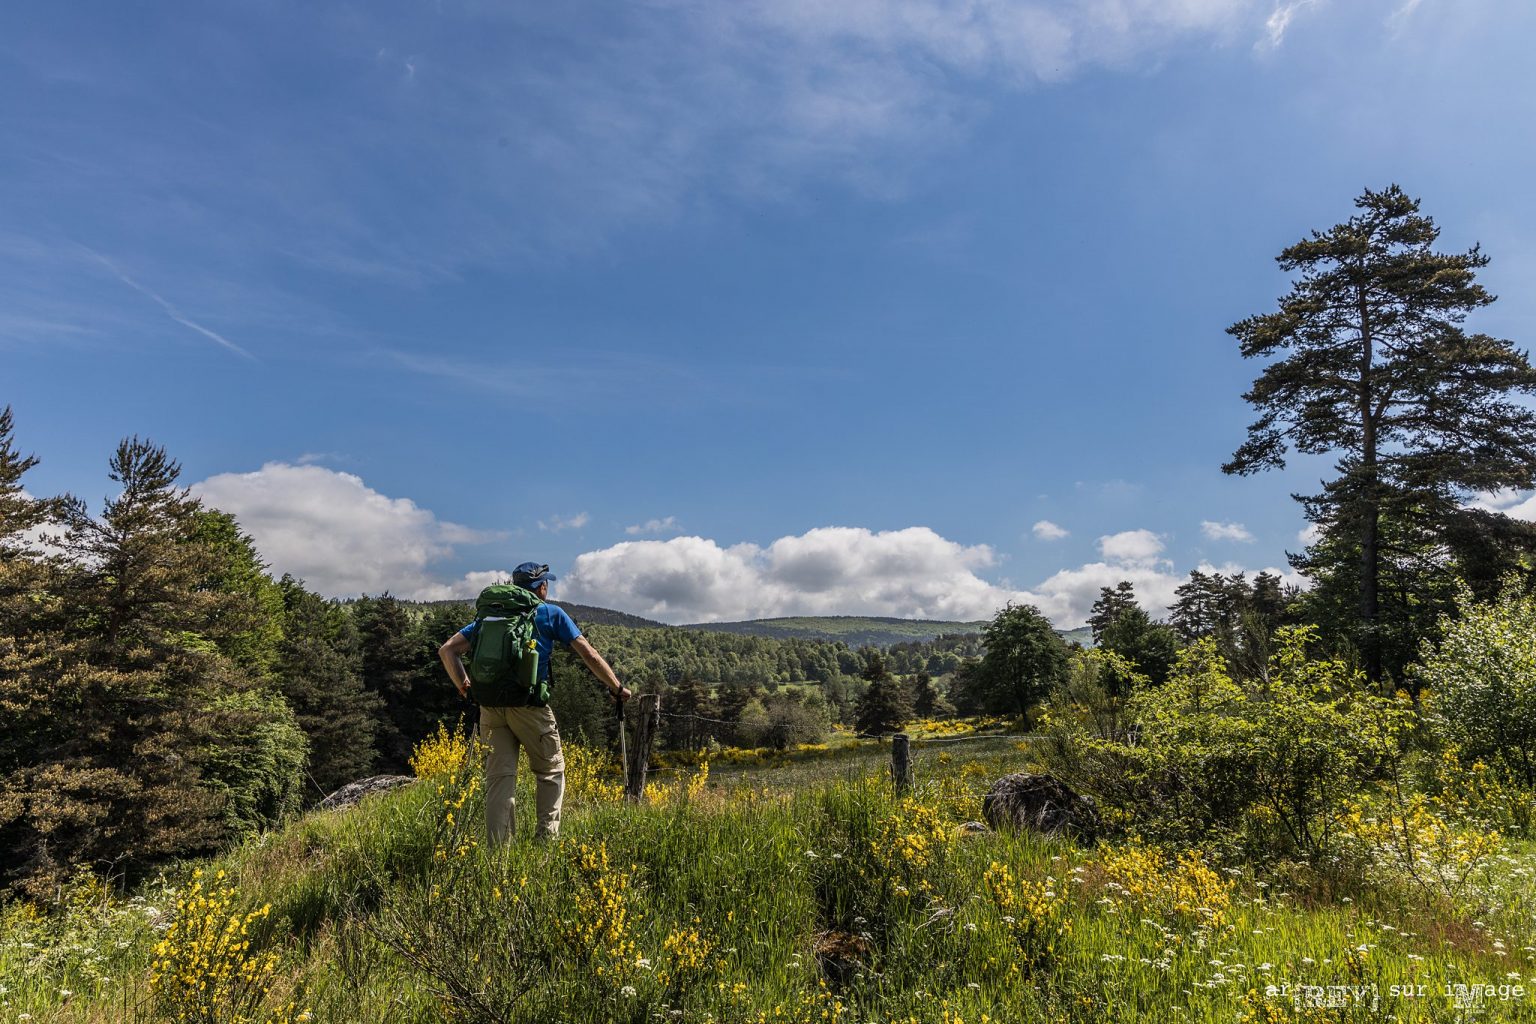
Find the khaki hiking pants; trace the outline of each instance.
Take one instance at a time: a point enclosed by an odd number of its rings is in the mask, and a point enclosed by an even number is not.
[[[551,837],[558,834],[564,787],[564,760],[554,712],[548,707],[483,707],[481,711],[480,728],[482,739],[490,746],[485,765],[487,834],[492,843],[508,841],[513,837],[519,748],[525,748],[536,780],[537,823],[535,837]]]

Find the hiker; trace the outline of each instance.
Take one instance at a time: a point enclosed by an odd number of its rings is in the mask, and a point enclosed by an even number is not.
[[[480,700],[480,731],[490,749],[485,765],[487,834],[493,844],[512,838],[519,748],[525,748],[536,780],[537,838],[551,838],[558,834],[564,787],[564,761],[555,715],[548,705],[550,658],[557,643],[575,651],[615,698],[625,702],[632,695],[563,609],[547,602],[550,584],[556,581],[548,566],[526,561],[513,571],[513,587],[488,587],[477,603],[477,619],[453,635],[439,649],[440,660],[461,696],[469,698],[472,682],[462,658],[475,655],[475,641],[486,613],[482,608],[489,599],[500,598],[516,606],[525,629],[527,612],[532,611],[532,637],[537,649],[537,676],[527,678],[534,686],[506,688],[476,687],[491,696],[492,701]],[[497,617],[497,626],[513,620]]]

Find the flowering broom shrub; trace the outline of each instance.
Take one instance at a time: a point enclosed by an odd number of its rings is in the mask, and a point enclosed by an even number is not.
[[[155,949],[149,980],[151,995],[166,1019],[181,1024],[285,1024],[309,1020],[310,1014],[290,1002],[275,1009],[265,1008],[279,982],[277,953],[261,949],[260,930],[270,912],[270,904],[245,912],[240,908],[237,891],[221,870],[207,886],[200,870],[179,900],[174,920]]]
[[[459,730],[450,731],[440,722],[435,733],[417,744],[409,761],[413,774],[421,779],[436,778],[455,775],[472,759],[483,756],[483,747],[477,740],[473,740]]]

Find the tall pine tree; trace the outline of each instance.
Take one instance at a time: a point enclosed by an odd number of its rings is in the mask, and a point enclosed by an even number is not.
[[[66,555],[53,582],[68,618],[29,637],[28,657],[17,673],[20,684],[46,697],[46,706],[30,705],[28,727],[14,732],[6,749],[0,811],[0,858],[10,883],[42,887],[77,865],[131,874],[160,860],[205,851],[240,833],[269,825],[294,806],[306,746],[286,705],[220,649],[254,621],[246,596],[220,587],[220,551],[198,532],[202,506],[176,485],[179,468],[161,448],[136,438],[122,442],[110,464],[111,477],[121,488],[95,517],[73,498],[60,506]]]
[[[855,704],[856,725],[861,734],[882,735],[900,731],[912,715],[907,689],[889,673],[883,656],[877,651],[866,651],[866,665],[861,677],[869,684]]]
[[[1380,192],[1366,191],[1356,200],[1357,216],[1286,248],[1277,259],[1282,270],[1300,274],[1276,312],[1249,317],[1229,327],[1246,358],[1282,357],[1267,366],[1244,397],[1261,412],[1224,472],[1244,475],[1284,466],[1287,451],[1338,456],[1334,475],[1317,494],[1299,498],[1322,538],[1311,554],[1293,560],[1299,569],[1341,577],[1355,585],[1357,606],[1351,635],[1372,681],[1398,674],[1413,648],[1384,649],[1382,564],[1398,547],[1421,548],[1460,516],[1471,493],[1536,484],[1536,416],[1517,399],[1536,386],[1536,371],[1511,342],[1463,330],[1466,314],[1495,300],[1474,278],[1489,261],[1476,246],[1461,254],[1435,251],[1438,228],[1396,184]],[[1392,521],[1394,537],[1384,538],[1384,522]]]

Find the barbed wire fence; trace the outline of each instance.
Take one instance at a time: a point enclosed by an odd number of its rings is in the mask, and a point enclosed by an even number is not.
[[[674,712],[661,709],[659,695],[649,694],[641,697],[642,714],[636,744],[630,751],[629,764],[625,765],[625,789],[633,801],[643,798],[646,774],[693,772],[696,768],[669,766],[650,767],[651,748],[662,720],[695,722],[735,729],[740,723],[690,712]],[[903,732],[878,734],[852,733],[852,738],[860,740],[890,741],[892,753],[891,775],[899,791],[911,786],[911,749],[931,746],[984,741],[1011,741],[1020,742],[1037,739],[1041,734],[1034,732],[1012,733],[979,732],[956,736],[912,736]]]

